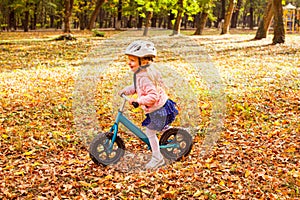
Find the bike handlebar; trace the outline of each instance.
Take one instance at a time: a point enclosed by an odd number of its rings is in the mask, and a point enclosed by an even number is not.
[[[125,94],[121,94],[121,97],[128,101],[131,99],[129,98],[125,95]],[[139,107],[139,103],[137,102],[132,102],[132,104],[134,107],[135,108]]]
[[[132,106],[133,104],[134,108],[138,108],[139,107],[139,103],[137,102],[132,102]]]

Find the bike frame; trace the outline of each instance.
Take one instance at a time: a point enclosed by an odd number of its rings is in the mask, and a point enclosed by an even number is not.
[[[124,95],[121,96],[125,99],[124,100],[120,108],[119,108],[117,116],[115,122],[112,127],[111,126],[110,132],[113,132],[113,136],[111,140],[112,141],[109,147],[109,149],[112,149],[114,143],[117,137],[117,135],[119,127],[119,123],[123,124],[127,129],[128,129],[141,140],[148,145],[148,148],[151,149],[150,143],[148,138],[144,132],[134,124],[127,118],[123,115],[123,111],[125,106],[126,101],[130,99]],[[179,145],[177,144],[168,144],[164,145],[160,145],[160,148],[179,148]]]
[[[125,117],[121,111],[118,111],[118,113],[116,119],[116,120],[110,131],[112,132],[113,130],[114,134],[114,137],[113,135],[112,141],[114,142],[117,135],[119,124],[120,123],[122,124],[133,133],[140,139],[150,147],[149,139],[148,138],[143,131],[142,131],[136,126],[128,119]]]

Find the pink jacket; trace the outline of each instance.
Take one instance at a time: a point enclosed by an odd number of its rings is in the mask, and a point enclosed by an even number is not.
[[[156,87],[151,79],[150,79],[146,70],[142,70],[136,74],[136,93],[138,94],[138,98],[137,101],[141,106],[145,113],[150,113],[164,106],[164,105],[168,99],[168,97],[165,92],[161,87]],[[124,90],[125,95],[131,95],[135,93],[135,89],[133,84],[129,86],[125,87]]]

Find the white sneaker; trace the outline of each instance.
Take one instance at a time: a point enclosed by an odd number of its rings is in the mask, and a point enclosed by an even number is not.
[[[148,169],[152,169],[157,168],[164,165],[165,163],[163,156],[161,159],[155,158],[157,157],[152,157],[150,161],[146,164],[145,168]]]

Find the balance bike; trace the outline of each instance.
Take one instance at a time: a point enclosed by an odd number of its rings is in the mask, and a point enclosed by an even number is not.
[[[121,137],[118,135],[119,123],[123,124],[126,128],[130,130],[135,136],[148,145],[148,148],[151,149],[149,141],[145,133],[124,116],[123,112],[126,102],[130,99],[123,94],[122,97],[124,100],[121,106],[118,111],[115,122],[112,126],[109,132],[99,134],[94,138],[90,144],[89,149],[89,153],[90,157],[95,164],[105,166],[116,163],[124,156],[125,150],[125,145]],[[159,141],[160,149],[163,156],[167,159],[173,161],[178,161],[187,156],[190,152],[192,148],[193,141],[192,137],[187,130],[177,127],[172,127],[163,132],[161,137]],[[134,108],[139,106],[137,102],[132,102]]]

